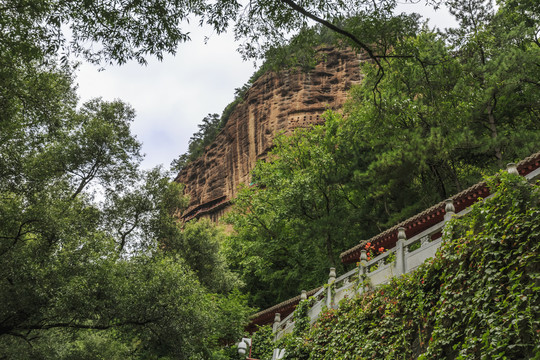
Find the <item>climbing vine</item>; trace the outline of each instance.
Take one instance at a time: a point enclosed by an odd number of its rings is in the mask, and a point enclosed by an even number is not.
[[[500,174],[487,180],[494,196],[474,205],[470,213],[460,218],[453,219],[446,228],[443,243],[436,256],[413,273],[392,279],[390,283],[364,295],[342,301],[338,310],[325,310],[311,329],[279,343],[286,348],[286,359],[482,359],[531,359],[540,357],[540,194],[538,184],[531,185],[518,176]]]
[[[294,320],[295,324],[293,333],[296,335],[300,335],[309,330],[310,323],[310,319],[308,313],[309,309],[312,307],[315,302],[315,298],[313,297],[308,298],[308,299],[301,301],[296,308],[294,314]]]
[[[271,325],[266,325],[259,328],[252,336],[252,358],[261,359],[271,359],[272,357],[273,350],[275,346],[274,341],[274,336]]]

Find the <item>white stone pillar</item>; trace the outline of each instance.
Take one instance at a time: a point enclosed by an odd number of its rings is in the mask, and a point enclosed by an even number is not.
[[[367,251],[365,250],[361,250],[360,260],[359,273],[360,276],[368,274],[367,273]]]
[[[455,208],[452,199],[448,199],[446,200],[445,201],[445,211],[444,220],[445,222],[450,220],[455,213]]]
[[[327,308],[331,308],[332,304],[332,290],[333,284],[336,278],[336,272],[334,267],[330,268],[328,283],[326,300],[326,304]]]
[[[359,293],[363,293],[366,289],[364,287],[363,281],[364,281],[367,274],[367,253],[365,249],[360,251],[361,252],[358,270],[358,278],[359,284],[362,286],[359,286],[358,291]]]
[[[406,273],[405,243],[406,239],[405,228],[401,226],[398,230],[398,239],[396,245],[396,275],[398,276]]]
[[[275,313],[275,315],[273,327],[273,333],[276,333],[279,327],[279,325],[281,321],[280,313]]]
[[[515,163],[508,163],[507,166],[507,172],[510,174],[520,175],[519,174],[517,167]]]

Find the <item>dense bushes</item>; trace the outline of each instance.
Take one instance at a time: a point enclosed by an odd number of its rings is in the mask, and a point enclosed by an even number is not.
[[[502,174],[489,180],[490,186],[497,191],[494,196],[473,206],[472,211],[466,216],[452,220],[446,228],[444,242],[436,257],[411,274],[393,279],[391,283],[363,296],[344,300],[338,310],[325,311],[310,330],[300,335],[293,334],[279,341],[275,346],[287,348],[286,359],[525,359],[540,358],[540,190],[538,185],[531,185],[517,176]],[[265,360],[269,352],[260,353],[254,340],[254,356]]]
[[[296,295],[302,290],[317,287],[326,279],[329,266],[345,272],[339,260],[340,253],[478,182],[483,174],[492,174],[512,162],[536,152],[540,143],[540,87],[525,79],[540,78],[540,44],[534,40],[539,24],[537,18],[528,18],[534,13],[531,2],[518,10],[512,2],[502,2],[497,10],[487,3],[472,7],[465,1],[452,1],[447,3],[461,28],[442,32],[432,31],[410,19],[398,27],[385,28],[399,33],[383,52],[390,55],[384,62],[384,77],[380,69],[369,62],[361,63],[362,83],[352,86],[348,101],[341,114],[329,111],[324,116],[325,123],[312,129],[298,129],[288,136],[275,139],[265,162],[259,162],[251,173],[250,186],[239,192],[229,219],[235,231],[225,243],[232,270],[239,273],[246,286],[250,305],[264,309]],[[356,19],[359,30],[372,28],[367,17]]]

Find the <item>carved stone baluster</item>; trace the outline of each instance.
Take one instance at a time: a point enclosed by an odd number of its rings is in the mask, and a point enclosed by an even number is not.
[[[273,333],[276,333],[278,331],[281,320],[281,318],[280,313],[275,313],[275,315],[273,327]]]
[[[398,240],[396,244],[396,271],[398,276],[406,273],[405,252],[405,247],[406,235],[404,226],[398,229]]]
[[[336,271],[334,267],[330,268],[329,275],[328,284],[332,284],[335,281],[336,277]]]
[[[447,221],[451,219],[454,214],[455,216],[455,208],[452,199],[449,199],[445,200],[445,210],[444,221]]]
[[[358,270],[358,279],[359,283],[362,283],[364,279],[367,275],[368,274],[367,263],[367,253],[365,249],[361,251],[360,260]],[[362,286],[358,287],[358,292],[361,293],[365,291],[366,289]]]
[[[360,262],[359,271],[359,276],[362,276],[367,274],[368,270],[366,266],[367,264],[367,254],[366,250],[361,250]]]
[[[510,174],[520,175],[519,174],[517,167],[515,163],[508,163],[507,166],[507,172]]]
[[[334,285],[333,284],[336,278],[336,272],[334,267],[330,268],[328,283],[327,294],[326,301],[326,305],[329,309],[331,307],[332,303],[332,289]]]

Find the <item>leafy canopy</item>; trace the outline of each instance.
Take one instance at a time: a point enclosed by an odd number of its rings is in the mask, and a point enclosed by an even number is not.
[[[539,320],[540,300],[538,281],[540,274],[539,236],[540,194],[538,183],[532,185],[519,176],[502,173],[488,181],[494,196],[474,205],[470,213],[459,218],[455,218],[447,225],[442,246],[435,257],[412,273],[391,279],[391,283],[357,297],[343,300],[337,310],[325,310],[313,326],[301,333],[289,334],[271,346],[267,346],[272,334],[270,328],[261,328],[254,336],[253,356],[263,360],[271,359],[272,349],[277,347],[286,349],[285,359],[363,359],[374,358],[397,359],[471,359],[490,358],[529,359],[536,358],[540,352],[540,324]]]
[[[190,40],[190,24],[206,25],[217,35],[231,29],[240,43],[239,50],[245,59],[264,58],[269,51],[277,49],[288,42],[293,34],[300,34],[301,41],[296,44],[306,50],[313,44],[311,26],[315,23],[329,29],[344,41],[365,52],[380,66],[380,59],[385,57],[385,44],[377,39],[396,32],[391,23],[398,19],[392,16],[397,1],[391,0],[368,1],[364,0],[337,0],[327,1],[313,0],[298,2],[287,0],[276,1],[262,0],[243,2],[233,0],[211,1],[197,0],[185,2],[180,0],[147,2],[134,0],[106,1],[85,0],[71,1],[43,0],[39,1],[17,0],[2,3],[0,7],[1,18],[0,25],[1,32],[0,49],[5,50],[9,49],[21,53],[42,53],[51,55],[61,51],[65,62],[69,53],[77,53],[92,62],[124,63],[132,59],[144,64],[148,55],[162,59],[165,53],[175,54],[179,44]],[[352,16],[356,16],[357,21],[348,21]]]
[[[182,185],[169,181],[169,175],[158,168],[147,171],[140,171],[140,144],[131,133],[129,126],[135,115],[132,107],[120,101],[107,102],[100,99],[94,99],[78,107],[70,67],[50,65],[45,58],[20,58],[9,52],[0,52],[0,95],[0,275],[0,354],[11,359],[79,359],[105,357],[113,359],[157,358],[206,359],[218,356],[220,342],[231,342],[240,336],[249,312],[243,296],[234,288],[240,285],[219,254],[219,232],[208,224],[192,224],[183,233],[173,215],[186,205]],[[182,252],[162,246],[183,243]],[[193,255],[204,250],[199,257]]]
[[[338,256],[342,251],[435,204],[479,181],[483,173],[492,173],[509,162],[523,158],[536,151],[540,138],[540,87],[530,76],[538,73],[540,49],[536,39],[538,20],[528,12],[517,12],[515,8],[504,4],[496,11],[487,7],[481,11],[468,7],[468,3],[454,2],[449,5],[464,26],[445,35],[417,25],[417,33],[394,42],[385,61],[385,77],[380,79],[379,68],[370,63],[364,63],[361,68],[364,75],[362,84],[354,86],[342,115],[327,111],[325,125],[296,131],[289,137],[278,137],[267,161],[258,163],[252,174],[251,187],[243,189],[235,203],[236,212],[229,217],[236,231],[228,241],[231,265],[241,273],[251,295],[251,302],[264,308],[318,286],[325,281],[330,266],[340,267]],[[524,18],[515,32],[513,19]],[[414,58],[398,56],[405,53],[414,53]],[[373,90],[376,85],[378,94],[373,102]]]

